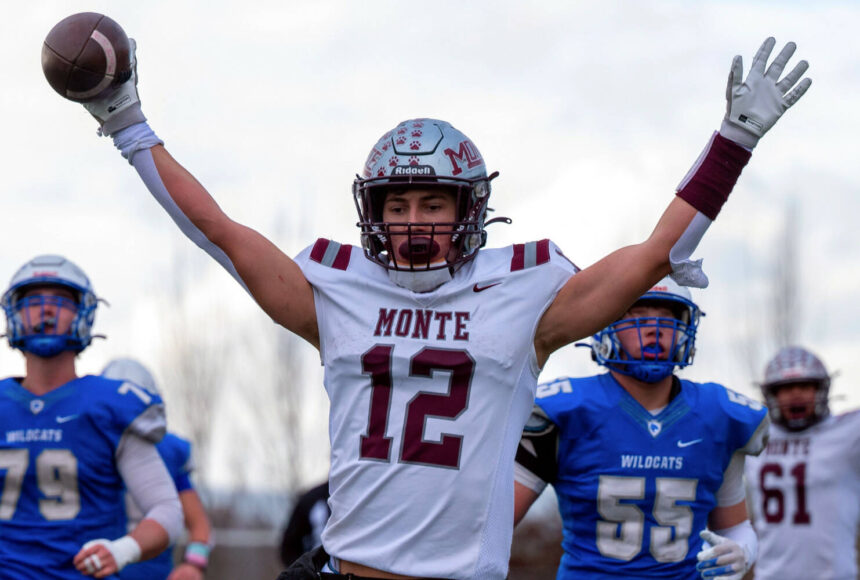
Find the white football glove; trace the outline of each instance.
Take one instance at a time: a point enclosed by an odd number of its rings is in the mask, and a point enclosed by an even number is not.
[[[789,41],[765,71],[765,66],[775,44],[775,39],[769,36],[764,42],[754,57],[747,79],[743,81],[743,62],[741,56],[734,56],[726,89],[727,109],[720,131],[721,135],[739,144],[751,149],[755,147],[759,139],[775,124],[782,114],[798,100],[808,89],[812,81],[808,78],[798,81],[808,68],[808,62],[802,59],[782,80],[778,79],[796,48],[795,43]]]
[[[113,559],[116,570],[111,573],[117,573],[130,563],[137,562],[141,556],[141,549],[138,543],[131,536],[126,535],[116,540],[101,539],[97,539],[89,541],[82,546],[81,551],[87,550],[87,549],[97,545],[101,545],[107,549]],[[83,562],[84,571],[87,575],[96,574],[103,569],[108,562],[104,562],[97,554],[93,553],[85,558]]]
[[[752,558],[742,546],[736,542],[706,529],[700,532],[700,536],[706,543],[702,550],[697,554],[698,563],[696,567],[703,579],[734,580],[741,580],[750,566]]]
[[[136,41],[130,38],[130,51],[132,62],[132,73],[129,79],[103,96],[95,100],[83,103],[84,108],[100,123],[99,134],[110,136],[122,129],[147,120],[141,110],[141,106],[137,90],[136,55]]]

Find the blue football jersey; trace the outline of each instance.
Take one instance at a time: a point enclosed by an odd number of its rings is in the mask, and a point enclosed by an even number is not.
[[[172,433],[167,433],[164,437],[156,446],[179,493],[189,489],[193,489],[190,479],[190,474],[193,469],[190,442]],[[119,579],[124,580],[166,580],[173,568],[173,546],[170,546],[157,556],[151,559],[128,565],[119,573]],[[139,510],[135,507],[135,514],[128,514],[135,521],[139,520]]]
[[[124,434],[132,433],[155,443],[163,437],[165,430],[164,409],[160,397],[134,384],[95,376],[84,376],[38,397],[22,387],[19,381],[11,378],[0,381],[0,564],[0,580],[79,580],[82,576],[72,565],[73,558],[87,541],[99,538],[114,539],[126,534],[123,498],[124,486],[114,458]]]
[[[706,528],[708,515],[716,505],[716,494],[734,452],[758,454],[766,440],[767,412],[761,404],[716,384],[676,380],[677,396],[658,414],[654,416],[625,391],[609,373],[578,379],[561,379],[538,387],[536,403],[557,429],[557,470],[553,481],[563,521],[563,555],[557,579],[588,578],[646,578],[697,579],[696,555],[703,546],[698,532]]]

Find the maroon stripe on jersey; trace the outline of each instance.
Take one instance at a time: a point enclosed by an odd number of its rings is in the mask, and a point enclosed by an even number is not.
[[[331,265],[334,269],[346,270],[349,264],[351,254],[351,250],[352,246],[348,244],[343,244],[340,248],[336,256]]]
[[[330,267],[341,270],[346,270],[349,264],[352,245],[343,245],[327,239],[320,238],[315,243],[310,255],[311,260],[315,261],[324,266]]]
[[[514,244],[513,249],[513,256],[511,262],[511,271],[516,271],[524,269],[524,264],[525,244]]]
[[[544,239],[536,242],[536,248],[535,265],[540,265],[545,263],[550,260],[549,246],[549,239]]]
[[[311,253],[310,258],[314,261],[321,263],[325,255],[326,250],[330,244],[330,240],[321,238],[319,238],[315,243],[312,249]]]

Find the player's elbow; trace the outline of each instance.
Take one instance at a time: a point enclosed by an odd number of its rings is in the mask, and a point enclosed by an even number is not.
[[[661,279],[672,272],[670,259],[670,255],[673,245],[677,240],[671,236],[655,232],[650,238],[635,247],[636,258],[635,261],[638,267],[650,270],[648,274],[648,279]]]
[[[184,528],[184,520],[182,508],[178,496],[174,495],[173,497],[164,498],[160,500],[145,514],[144,519],[149,519],[157,524],[164,530],[166,543],[163,549],[170,545],[174,544],[180,536]]]

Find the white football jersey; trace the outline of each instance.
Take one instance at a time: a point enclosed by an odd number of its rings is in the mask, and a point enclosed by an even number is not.
[[[404,575],[459,579],[503,579],[507,572],[513,525],[513,464],[520,433],[532,407],[538,372],[533,340],[540,317],[575,268],[549,240],[480,251],[475,259],[458,270],[452,280],[429,293],[416,293],[391,283],[387,271],[365,258],[361,249],[320,239],[295,259],[313,287],[321,343],[320,349],[330,407],[331,469],[329,502],[332,513],[321,540],[327,552],[337,558]]]
[[[759,537],[759,554],[755,566],[755,579],[792,580],[856,580],[858,572],[855,543],[860,522],[860,410],[829,418],[803,431],[791,432],[776,424],[772,425],[768,444],[761,456],[748,458],[745,471],[755,527]]]

